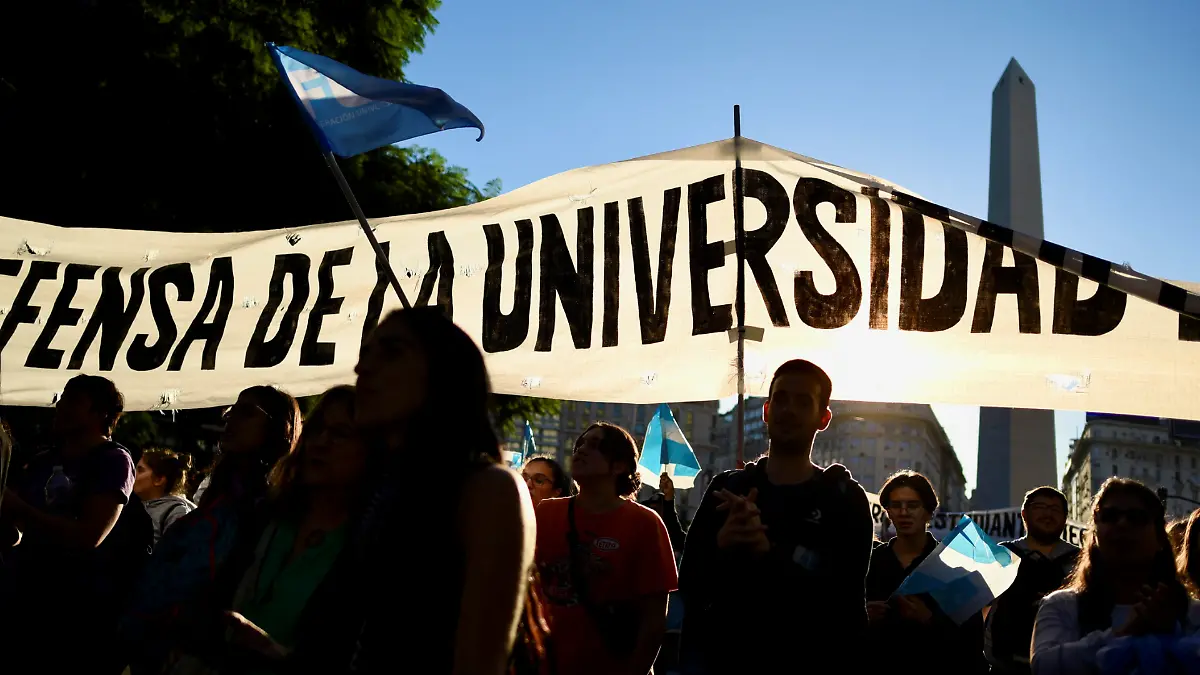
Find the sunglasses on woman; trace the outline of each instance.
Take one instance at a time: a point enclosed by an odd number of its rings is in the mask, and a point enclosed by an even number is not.
[[[1130,525],[1137,527],[1148,525],[1151,521],[1152,517],[1148,510],[1139,508],[1125,509],[1114,507],[1106,507],[1099,509],[1096,518],[1097,522],[1105,524],[1115,524],[1125,519]]]

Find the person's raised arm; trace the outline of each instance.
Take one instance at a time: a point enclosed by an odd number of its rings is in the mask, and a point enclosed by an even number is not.
[[[454,675],[501,675],[506,672],[510,650],[513,645],[534,555],[536,528],[532,503],[526,487],[517,474],[495,465],[471,475],[463,487],[459,511],[459,529],[466,561],[463,591],[455,643]]]

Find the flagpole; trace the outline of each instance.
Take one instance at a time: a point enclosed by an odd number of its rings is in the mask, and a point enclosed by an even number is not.
[[[735,245],[737,269],[735,305],[737,317],[737,386],[738,390],[737,415],[738,422],[737,426],[736,467],[741,470],[744,466],[745,421],[745,373],[744,369],[745,353],[745,311],[744,190],[741,159],[741,132],[740,105],[734,105],[734,149],[735,161],[734,184],[734,209]]]
[[[323,156],[335,178],[343,194],[350,206],[375,253],[377,265],[386,271],[390,283],[405,309],[411,308],[410,304],[391,265],[388,257],[383,250],[376,237],[332,152],[325,149]]]

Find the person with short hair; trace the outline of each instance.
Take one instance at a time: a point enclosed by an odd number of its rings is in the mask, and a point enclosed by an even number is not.
[[[13,576],[0,603],[5,640],[19,645],[30,654],[54,654],[53,666],[63,672],[119,673],[124,666],[115,630],[132,582],[143,559],[133,560],[125,544],[136,545],[133,517],[146,511],[126,511],[134,488],[134,460],[129,450],[110,439],[124,408],[124,398],[111,379],[83,374],[69,380],[55,406],[54,429],[59,445],[35,456],[14,476],[4,494],[0,512],[23,533],[7,572]],[[151,544],[153,534],[146,519],[146,546]]]
[[[938,645],[940,658],[955,665],[954,672],[964,674],[987,672],[982,653],[983,627],[982,613],[978,613],[960,625],[948,617],[928,594],[896,595],[898,589],[938,546],[938,542],[927,529],[940,502],[933,487],[925,475],[905,469],[892,475],[883,483],[879,498],[896,530],[896,536],[872,552],[867,582],[867,610],[871,627],[867,648],[872,654],[873,665],[893,673],[925,674],[929,665],[922,659],[914,659],[905,654],[917,646]]]
[[[164,531],[177,520],[193,510],[197,506],[183,495],[186,488],[187,474],[192,464],[192,456],[165,449],[152,448],[144,451],[137,464],[133,489],[143,503],[153,522],[155,545],[159,541]]]
[[[817,467],[811,460],[815,435],[829,427],[832,381],[822,369],[807,360],[791,360],[777,368],[762,412],[770,441],[766,458],[713,478],[689,528],[681,569],[680,584],[684,609],[680,659],[684,671],[710,674],[775,672],[800,660],[820,658],[852,673],[860,663],[866,626],[864,583],[871,550],[873,523],[866,493],[843,466]],[[754,640],[735,644],[736,638],[752,636]]]
[[[644,675],[651,671],[665,634],[668,594],[677,589],[677,572],[669,537],[660,515],[634,500],[640,485],[636,464],[640,453],[629,432],[618,426],[602,422],[591,425],[576,441],[570,467],[579,492],[573,497],[543,500],[537,509],[538,524],[536,558],[549,606],[558,673],[578,675]]]
[[[987,615],[985,634],[985,653],[996,675],[1026,675],[1030,674],[1029,651],[1038,605],[1045,596],[1061,587],[1074,567],[1081,549],[1062,540],[1065,529],[1068,504],[1065,494],[1050,486],[1042,486],[1029,491],[1023,501],[1021,514],[1026,533],[1023,538],[1001,543],[1022,560],[1015,581],[993,604]]]

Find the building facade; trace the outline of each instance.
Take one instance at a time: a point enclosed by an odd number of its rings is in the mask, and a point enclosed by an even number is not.
[[[832,401],[833,419],[828,430],[817,435],[813,450],[813,461],[822,466],[837,463],[845,465],[857,481],[868,491],[877,492],[886,478],[898,470],[913,469],[930,479],[945,510],[964,511],[967,507],[965,479],[961,465],[943,428],[929,405]],[[768,438],[761,412],[764,398],[747,399],[746,408],[744,458],[749,462],[767,452]],[[721,416],[715,440],[722,450],[714,454],[716,461],[703,465],[719,471],[734,466],[736,449],[736,409]]]
[[[529,420],[539,454],[553,456],[569,470],[570,455],[576,440],[593,422],[605,421],[621,426],[630,432],[640,447],[644,439],[647,426],[659,406],[652,404],[631,404],[596,402],[563,401],[559,413]],[[711,466],[715,460],[717,448],[714,444],[714,429],[717,424],[718,401],[670,403],[673,415],[693,448],[702,467]],[[524,428],[524,420],[518,419],[513,431],[506,440],[508,450],[519,450]]]
[[[1166,504],[1169,517],[1184,517],[1197,507],[1188,500],[1200,501],[1200,422],[1131,416],[1088,413],[1085,427],[1079,438],[1073,441],[1062,483],[1063,492],[1068,496],[1069,518],[1083,522],[1091,522],[1091,503],[1104,481],[1113,476],[1136,479],[1154,489],[1165,488],[1170,496]]]

